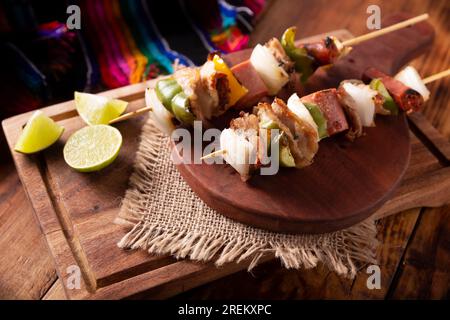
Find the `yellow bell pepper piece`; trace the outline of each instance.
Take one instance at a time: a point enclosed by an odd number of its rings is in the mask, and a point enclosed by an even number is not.
[[[214,65],[216,71],[222,73],[226,75],[229,83],[230,93],[229,101],[229,105],[232,106],[249,91],[245,87],[240,84],[229,68],[221,57],[217,55],[214,55],[213,60]]]

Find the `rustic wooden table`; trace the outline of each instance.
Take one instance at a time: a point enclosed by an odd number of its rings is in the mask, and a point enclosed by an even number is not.
[[[378,253],[381,268],[382,286],[381,290],[368,290],[365,284],[368,275],[362,271],[354,280],[343,279],[322,267],[300,272],[280,268],[277,260],[260,265],[251,276],[243,271],[191,290],[174,298],[193,299],[223,298],[318,299],[334,299],[433,298],[448,298],[450,273],[448,267],[450,260],[450,206],[433,209],[417,208],[388,217],[379,222],[379,236],[381,243]],[[378,1],[299,1],[279,0],[271,1],[268,8],[258,23],[252,35],[251,45],[265,40],[272,35],[279,35],[287,26],[298,25],[300,37],[336,29],[345,28],[357,35],[367,32],[365,21],[367,17],[366,8],[372,3],[380,6],[382,15],[405,10],[413,14],[430,13],[430,21],[436,29],[436,38],[433,50],[413,63],[424,76],[450,67],[450,45],[449,38],[450,3],[445,0],[410,1],[404,0]],[[57,277],[53,262],[11,160],[6,156],[0,168],[0,299],[37,299],[61,297],[61,285]],[[432,99],[427,103],[425,115],[441,133],[450,139],[450,109],[448,105],[450,78],[431,84]]]

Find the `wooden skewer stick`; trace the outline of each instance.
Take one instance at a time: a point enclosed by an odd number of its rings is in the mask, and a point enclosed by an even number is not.
[[[110,121],[109,124],[111,124],[123,121],[137,116],[143,114],[152,110],[152,108],[150,107],[144,107],[131,112],[124,114],[121,116]]]
[[[109,124],[111,124],[123,121],[134,117],[143,114],[152,110],[152,108],[150,107],[144,107],[129,113],[127,113],[121,116],[110,121]],[[449,69],[442,71],[423,79],[424,84],[427,84],[448,76],[450,75],[450,69]],[[209,157],[209,156],[214,157],[216,152],[218,155],[226,152],[226,150],[219,150],[215,152],[205,156],[200,159],[206,158],[205,159]]]
[[[442,71],[428,77],[423,79],[423,83],[426,84],[430,83],[437,80],[445,77],[450,75],[450,67],[449,69]]]
[[[221,155],[223,155],[227,153],[227,150],[223,149],[222,149],[215,151],[211,153],[200,158],[200,160],[202,160],[215,157]]]
[[[367,40],[375,38],[393,31],[406,27],[410,26],[414,24],[425,20],[429,18],[429,16],[427,13],[401,22],[379,30],[342,42],[342,46],[349,46],[354,45]],[[109,124],[120,122],[147,112],[151,111],[151,107],[144,107],[133,112],[127,113],[117,118],[110,121]],[[434,78],[430,82],[435,80]]]
[[[227,153],[227,150],[225,149],[221,149],[216,151],[215,151],[200,158],[200,160],[202,160],[215,157],[221,155],[223,155]],[[277,139],[276,143],[278,143],[281,138],[285,133],[284,131],[278,135],[273,139]]]
[[[343,46],[349,46],[357,44],[367,40],[375,38],[391,32],[400,29],[404,28],[425,20],[429,18],[429,15],[426,13],[410,19],[409,19],[387,27],[373,32],[368,33],[358,37],[341,42]]]

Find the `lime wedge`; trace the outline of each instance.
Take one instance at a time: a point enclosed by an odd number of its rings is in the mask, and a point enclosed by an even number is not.
[[[64,127],[60,126],[54,121],[43,113],[43,112],[39,110],[34,112],[24,128],[15,146],[15,151],[27,154],[38,152],[50,146],[58,140],[64,131]]]
[[[120,116],[125,110],[128,104],[128,102],[116,99],[110,99],[103,96],[85,93],[75,92],[74,96],[76,109],[83,120],[89,125],[104,124],[108,124],[112,120]]]
[[[71,135],[66,144],[63,151],[64,158],[67,164],[74,169],[81,172],[89,172],[101,170],[113,162],[117,157],[122,144],[122,137],[119,130],[111,126],[105,125],[94,125],[82,128]]]

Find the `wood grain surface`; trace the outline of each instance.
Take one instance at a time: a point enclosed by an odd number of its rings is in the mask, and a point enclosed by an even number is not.
[[[242,271],[187,292],[179,298],[336,298],[340,299],[351,298],[377,299],[390,298],[448,298],[448,268],[449,256],[448,237],[450,225],[449,215],[450,207],[446,206],[438,209],[414,209],[380,220],[378,227],[382,242],[378,254],[382,270],[382,290],[367,290],[365,283],[368,275],[362,271],[353,282],[343,279],[323,268],[299,272],[282,269],[277,262],[269,262],[256,269],[253,277]],[[370,4],[379,4],[382,15],[397,11],[406,11],[417,15],[427,11],[431,16],[431,22],[436,30],[436,38],[432,52],[414,61],[413,65],[425,76],[447,68],[450,64],[449,24],[450,14],[448,1],[410,1],[404,0],[376,1],[297,1],[278,0],[271,2],[265,13],[260,19],[251,37],[252,45],[265,40],[272,35],[278,35],[288,26],[296,24],[300,31],[300,36],[312,35],[334,29],[348,28],[355,35],[365,33],[366,8]],[[61,281],[57,279],[52,260],[37,226],[33,220],[31,208],[11,163],[6,161],[0,168],[0,231],[0,253],[0,293],[2,298],[64,298]],[[450,80],[446,79],[429,85],[432,95],[424,113],[428,119],[448,140],[450,136],[450,110],[448,104]],[[413,146],[421,157],[419,163],[412,170],[433,173],[441,164],[418,140]],[[4,237],[5,230],[16,237],[13,241]]]
[[[24,192],[20,180],[15,172],[14,163],[1,164],[0,175],[0,288],[0,299],[38,299],[42,297],[57,278],[53,260],[49,253],[44,237],[34,216],[32,209]]]

